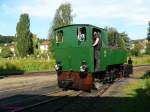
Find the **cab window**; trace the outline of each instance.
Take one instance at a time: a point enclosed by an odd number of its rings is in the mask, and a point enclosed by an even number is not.
[[[85,41],[86,39],[86,27],[80,27],[78,28],[77,29],[77,37],[78,41]]]
[[[56,34],[56,43],[62,43],[63,41],[63,31],[61,30],[59,31],[57,31]]]

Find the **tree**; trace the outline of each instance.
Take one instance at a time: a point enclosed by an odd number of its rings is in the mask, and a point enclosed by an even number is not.
[[[67,25],[71,24],[73,22],[73,18],[71,4],[66,2],[66,3],[61,4],[57,10],[56,11],[52,24],[51,28],[50,26],[49,35],[50,44],[49,47],[50,45],[49,49],[51,52],[52,54],[53,50],[52,48],[54,40],[54,35],[53,37],[54,32],[53,32],[55,28],[56,28]]]
[[[57,9],[53,20],[52,25],[49,31],[49,37],[50,39],[53,35],[53,30],[56,28],[67,25],[71,24],[73,22],[73,18],[71,4],[66,2],[66,3],[61,4],[58,9]]]
[[[130,40],[128,36],[125,32],[119,33],[116,28],[110,27],[106,27],[105,29],[107,30],[108,34],[108,42],[110,46],[114,46],[118,45],[118,47],[120,47],[124,49],[129,49],[129,44],[130,46],[129,42],[130,44]]]
[[[148,42],[146,46],[146,54],[150,55],[150,21],[149,23],[148,31],[147,38]]]
[[[131,50],[132,55],[138,56],[141,55],[141,49],[144,47],[139,43],[141,42],[136,42],[134,45],[134,49]]]
[[[124,32],[122,32],[121,34],[120,32],[120,37],[123,39],[126,50],[127,49],[131,48],[130,47],[130,38],[127,36],[129,35]]]
[[[73,17],[71,13],[72,13],[72,11],[71,4],[69,3],[63,3],[63,5],[62,3],[56,11],[53,21],[52,26],[52,30],[59,27],[71,24],[73,21]]]
[[[112,45],[116,44],[116,38],[118,37],[116,37],[118,33],[118,32],[115,28],[111,27],[106,27],[105,29],[107,30],[108,34],[108,41],[109,45],[114,46]]]
[[[118,46],[124,49],[126,49],[125,42],[123,38],[121,36],[118,40]]]
[[[149,25],[148,30],[147,39],[150,43],[150,22],[149,20]]]
[[[150,42],[148,42],[146,48],[146,54],[150,55]]]
[[[10,43],[14,41],[15,40],[14,36],[6,36],[0,35],[0,44]]]
[[[28,14],[21,14],[19,21],[17,24],[16,31],[16,40],[17,44],[16,46],[18,55],[22,57],[24,57],[28,55],[33,53],[32,40],[32,35],[30,31],[30,20]]]
[[[40,42],[38,36],[36,34],[32,34],[32,41],[33,45],[31,46],[33,46],[33,50],[34,54],[38,54]]]

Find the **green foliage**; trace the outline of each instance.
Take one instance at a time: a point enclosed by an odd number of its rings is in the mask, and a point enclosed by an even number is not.
[[[130,95],[138,97],[144,97],[142,98],[146,97],[150,97],[150,79],[146,79],[144,80],[140,80],[134,83],[131,84],[133,85],[129,84],[127,88],[126,86],[126,89],[124,89],[125,91],[123,92],[128,93],[130,93]]]
[[[48,41],[48,39],[39,38],[39,42],[41,43],[45,41]]]
[[[53,58],[54,54],[54,50],[53,47],[54,43],[54,39],[50,39],[49,48],[50,53],[50,57]]]
[[[118,46],[124,49],[126,49],[125,44],[125,42],[121,36],[118,41]]]
[[[67,25],[71,24],[73,22],[73,18],[71,4],[66,2],[66,3],[61,4],[59,7],[56,11],[53,21],[52,25],[49,30],[49,41],[50,39],[49,51],[51,52],[51,56],[53,56],[53,49],[52,48],[54,40],[54,35],[53,37],[54,33],[53,30],[56,28]]]
[[[130,41],[130,40],[128,36],[125,32],[119,33],[115,28],[111,27],[106,27],[105,29],[107,30],[108,34],[108,42],[110,46],[115,46],[117,43],[118,47],[120,47],[124,49],[129,49]]]
[[[118,32],[115,28],[111,27],[106,27],[106,29],[108,33],[108,39],[109,45],[110,45],[114,46],[112,45],[116,44],[116,40],[118,35],[117,36]]]
[[[0,44],[10,43],[14,41],[15,39],[15,37],[13,36],[4,36],[0,35]]]
[[[33,46],[33,50],[34,54],[37,54],[39,50],[39,47],[40,43],[39,39],[36,34],[32,34],[32,38]]]
[[[0,56],[3,58],[7,58],[12,56],[13,54],[9,48],[7,47],[3,47],[1,51]]]
[[[150,42],[148,42],[146,48],[146,54],[150,55]]]
[[[150,55],[150,20],[149,22],[148,31],[147,38],[148,42],[146,48],[146,54]]]
[[[30,31],[30,20],[28,14],[21,14],[19,21],[17,24],[16,31],[16,36],[17,44],[16,46],[18,53],[19,56],[24,57],[28,55],[28,54],[32,54],[33,52],[33,50],[32,43],[33,45],[32,40],[32,35]]]
[[[122,38],[124,42],[125,48],[129,49],[130,47],[130,38],[127,36],[129,35],[124,32],[123,32],[121,33],[120,34],[120,38]]]
[[[145,94],[148,96],[150,96],[150,79],[147,79],[145,83]],[[146,74],[150,76],[150,71]]]
[[[54,66],[55,60],[51,59],[50,61],[43,59],[37,58],[39,59],[35,58],[26,58],[22,59],[24,58],[9,59],[5,59],[4,61],[3,57],[1,60],[0,58],[0,74],[8,74],[24,72],[33,72],[48,71],[52,71],[54,70]]]
[[[150,43],[150,21],[149,23],[148,32],[147,37],[147,39]]]
[[[143,78],[148,79],[150,78],[150,70],[148,71],[146,71]],[[150,88],[150,87],[149,86],[149,88]]]
[[[63,3],[63,5],[62,3],[56,11],[53,21],[52,29],[53,29],[63,26],[71,24],[73,20],[73,17],[71,13],[72,13],[72,11],[71,4],[69,3]]]
[[[140,56],[141,54],[140,50],[144,47],[138,42],[137,41],[134,45],[134,48],[131,50],[131,54],[135,56]]]

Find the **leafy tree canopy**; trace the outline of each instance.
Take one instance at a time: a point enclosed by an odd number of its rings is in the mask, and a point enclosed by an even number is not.
[[[16,37],[17,45],[16,45],[18,53],[19,56],[24,57],[28,55],[33,53],[32,33],[30,31],[30,22],[29,15],[27,14],[21,14],[19,21],[17,24],[16,31]]]
[[[71,4],[66,2],[67,3],[62,3],[58,8],[56,11],[55,15],[53,19],[52,26],[50,28],[49,33],[49,37],[50,39],[53,35],[53,30],[56,28],[67,25],[71,24],[73,21],[72,9]]]
[[[52,47],[54,43],[53,33],[54,29],[62,26],[68,25],[73,23],[73,19],[72,10],[71,4],[67,2],[63,3],[58,7],[58,8],[55,13],[55,16],[54,16],[52,24],[49,30],[49,35],[48,33],[50,43],[49,41],[49,51],[51,52],[51,56],[53,56],[53,49]]]
[[[125,49],[129,49],[130,44],[130,40],[128,36],[125,32],[119,33],[116,28],[110,27],[106,27],[105,29],[107,30],[108,34],[108,42],[110,46],[116,46],[117,44],[117,46]]]
[[[15,37],[13,36],[6,36],[0,35],[0,44],[10,43],[14,41],[15,41]]]
[[[147,39],[150,43],[150,22],[149,20],[148,32],[147,37]]]

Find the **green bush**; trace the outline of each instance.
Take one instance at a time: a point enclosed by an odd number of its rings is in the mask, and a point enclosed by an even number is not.
[[[150,70],[146,71],[143,78],[147,79],[150,78]]]
[[[146,89],[145,94],[149,96],[150,96],[150,79],[147,79],[145,83],[146,88],[145,91]]]

